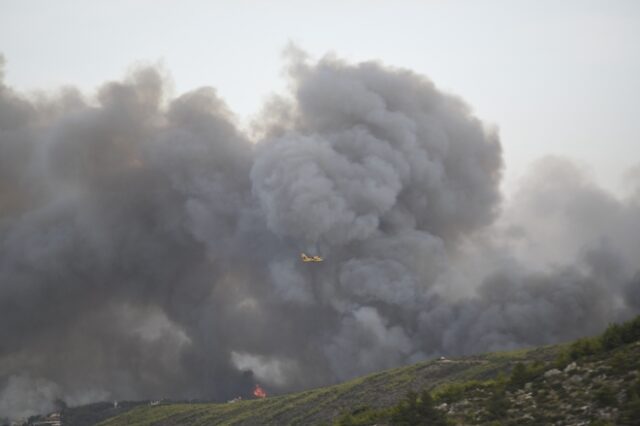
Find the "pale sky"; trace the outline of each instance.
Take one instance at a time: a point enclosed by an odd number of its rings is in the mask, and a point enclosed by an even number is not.
[[[409,68],[432,79],[438,87],[463,97],[483,121],[498,125],[505,153],[507,189],[533,160],[547,154],[565,155],[590,168],[596,178],[606,187],[623,193],[622,172],[640,162],[640,0],[597,1],[505,0],[501,1],[383,0],[266,1],[254,0],[204,1],[186,0],[70,1],[0,0],[0,52],[6,57],[6,83],[20,90],[50,89],[71,84],[90,91],[104,81],[121,78],[134,63],[162,63],[172,76],[176,94],[204,85],[213,86],[243,121],[258,111],[267,95],[284,88],[282,51],[291,40],[316,59],[330,51],[350,61],[376,59],[393,66]]]

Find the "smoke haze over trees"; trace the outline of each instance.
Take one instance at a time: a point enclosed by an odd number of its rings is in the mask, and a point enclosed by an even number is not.
[[[104,83],[93,97],[66,87],[54,94],[22,94],[0,84],[0,416],[17,417],[51,409],[57,397],[72,405],[104,399],[184,398],[223,399],[249,393],[257,380],[270,391],[287,391],[341,381],[368,372],[427,358],[558,342],[600,331],[609,323],[640,312],[640,174],[629,172],[630,191],[624,199],[605,191],[568,159],[548,157],[537,162],[509,202],[503,201],[499,188],[503,166],[498,130],[480,121],[461,98],[441,91],[426,77],[375,62],[351,64],[330,55],[314,63],[293,48],[287,59],[290,93],[272,97],[250,131],[242,128],[212,87],[170,97],[163,69],[139,68],[121,81]],[[298,257],[301,251],[326,257],[325,263],[303,264]]]

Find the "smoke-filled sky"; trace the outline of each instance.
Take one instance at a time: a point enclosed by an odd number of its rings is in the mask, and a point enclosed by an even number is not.
[[[483,119],[500,127],[506,161],[505,182],[509,191],[533,159],[547,154],[568,155],[590,169],[604,186],[623,194],[626,185],[620,171],[635,165],[627,152],[637,150],[640,125],[634,114],[640,109],[640,48],[640,4],[634,0],[522,0],[452,1],[436,0],[328,0],[316,2],[294,0],[252,1],[97,0],[89,2],[78,0],[3,0],[0,5],[0,48],[9,63],[5,80],[20,90],[54,89],[67,84],[91,91],[106,79],[119,76],[135,62],[163,62],[170,71],[176,94],[211,84],[242,119],[256,113],[274,89],[285,89],[279,52],[291,40],[318,58],[332,50],[353,61],[377,59],[427,75],[444,89],[462,95]]]
[[[0,19],[4,55],[0,75],[0,417],[18,417],[52,409],[56,398],[74,404],[110,399],[195,398],[221,400],[248,393],[255,382],[276,393],[339,382],[361,374],[440,355],[456,355],[558,342],[600,331],[608,323],[640,312],[640,154],[636,146],[638,121],[630,118],[636,98],[630,71],[637,58],[622,22],[638,22],[630,2],[604,12],[604,3],[589,3],[582,9],[533,14],[529,29],[520,27],[523,12],[492,7],[475,15],[458,3],[397,4],[349,2],[333,22],[325,9],[277,5],[267,10],[248,5],[202,7],[209,14],[168,3],[123,5],[98,3],[93,11],[63,2],[45,13],[7,2]],[[535,19],[576,30],[550,54],[529,48],[554,45]],[[493,21],[514,29],[512,40],[498,39],[487,57],[467,42],[505,31]],[[620,31],[586,46],[580,36],[586,18],[598,28]],[[612,163],[627,186],[604,185],[596,179]],[[523,169],[513,174],[509,198],[502,188],[512,160]],[[593,173],[581,163],[597,150],[605,154]],[[301,251],[326,257],[323,263],[301,263]],[[165,58],[164,64],[126,66],[156,55]],[[568,70],[583,60],[593,65],[575,76]],[[266,27],[265,44],[250,45]],[[576,81],[598,81],[583,92]],[[408,18],[407,23],[386,15],[387,10]],[[607,69],[620,78],[609,80],[599,73]],[[575,84],[558,95],[560,82]],[[282,36],[302,40],[291,46]],[[506,45],[521,56],[507,55]]]

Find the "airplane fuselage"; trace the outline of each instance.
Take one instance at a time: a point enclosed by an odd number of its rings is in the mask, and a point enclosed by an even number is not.
[[[301,253],[300,257],[303,262],[322,262],[324,259],[322,257],[318,256],[309,256],[304,253]]]

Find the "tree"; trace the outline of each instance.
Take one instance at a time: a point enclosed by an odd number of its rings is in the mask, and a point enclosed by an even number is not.
[[[527,382],[528,378],[526,366],[522,363],[517,363],[513,369],[511,375],[510,379],[509,384],[514,387],[521,387]]]

